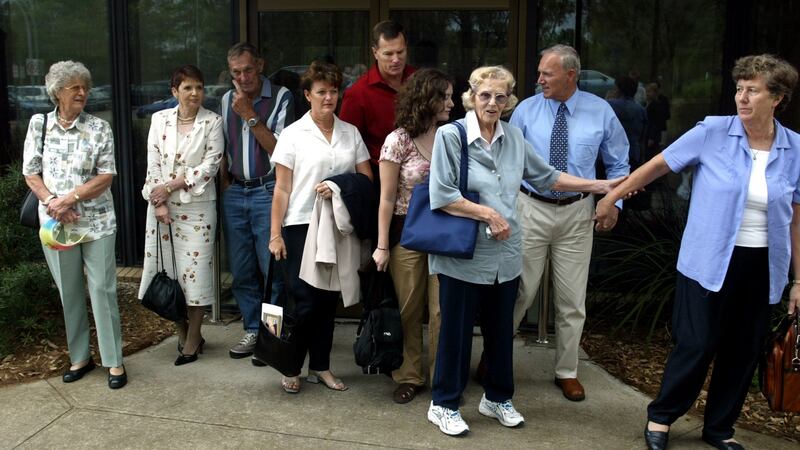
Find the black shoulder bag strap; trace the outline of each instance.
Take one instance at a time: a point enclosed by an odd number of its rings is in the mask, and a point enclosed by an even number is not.
[[[466,131],[464,125],[457,121],[454,121],[453,124],[458,128],[461,142],[461,158],[460,165],[459,188],[463,196],[466,197],[468,182],[468,147]]]

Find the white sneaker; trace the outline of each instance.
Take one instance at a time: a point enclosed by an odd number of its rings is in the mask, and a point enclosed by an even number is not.
[[[447,435],[456,436],[462,435],[468,432],[469,428],[458,410],[453,410],[440,406],[436,406],[431,401],[427,416],[429,421],[438,426],[441,431]]]
[[[523,423],[524,423],[524,418],[514,407],[510,399],[502,402],[493,402],[488,400],[484,394],[480,402],[478,410],[482,414],[488,417],[496,418],[501,424],[507,427],[515,427]]]

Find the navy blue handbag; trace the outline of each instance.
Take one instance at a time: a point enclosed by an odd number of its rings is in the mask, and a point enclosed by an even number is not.
[[[453,216],[439,209],[431,210],[429,192],[429,182],[418,183],[413,189],[401,237],[400,243],[404,248],[425,253],[467,259],[472,259],[476,243],[478,228],[478,221],[470,218]],[[468,155],[466,130],[460,122],[452,122],[459,130],[461,142],[461,160],[460,165],[459,188],[464,198],[475,203],[479,203],[479,193],[467,191],[468,173]]]

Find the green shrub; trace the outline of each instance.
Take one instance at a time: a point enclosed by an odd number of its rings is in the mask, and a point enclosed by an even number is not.
[[[36,230],[24,227],[19,224],[19,211],[28,189],[20,168],[21,164],[17,163],[9,167],[5,175],[0,176],[0,268],[10,268],[22,261],[43,261],[43,254]]]
[[[23,262],[13,267],[0,270],[0,357],[12,352],[15,347],[32,343],[41,338],[48,338],[56,333],[62,324],[59,314],[53,314],[59,307],[58,293],[46,264],[39,262]]]
[[[658,326],[665,324],[674,295],[677,271],[676,266],[682,233],[686,219],[685,208],[676,205],[667,192],[661,191],[652,196],[656,207],[643,211],[626,211],[624,219],[614,234],[596,236],[593,262],[597,269],[590,280],[589,301],[593,309],[592,316],[613,323],[616,331],[626,327],[647,327],[649,338]]]

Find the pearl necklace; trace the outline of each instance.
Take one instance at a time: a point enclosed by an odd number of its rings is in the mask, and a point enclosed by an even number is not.
[[[184,118],[179,115],[177,117],[179,123],[184,123],[184,124],[193,122],[197,116],[197,114],[196,114],[193,116]]]
[[[331,133],[333,130],[334,125],[331,126],[331,128],[326,128],[318,121],[312,117],[312,119],[319,129],[325,133]]]

